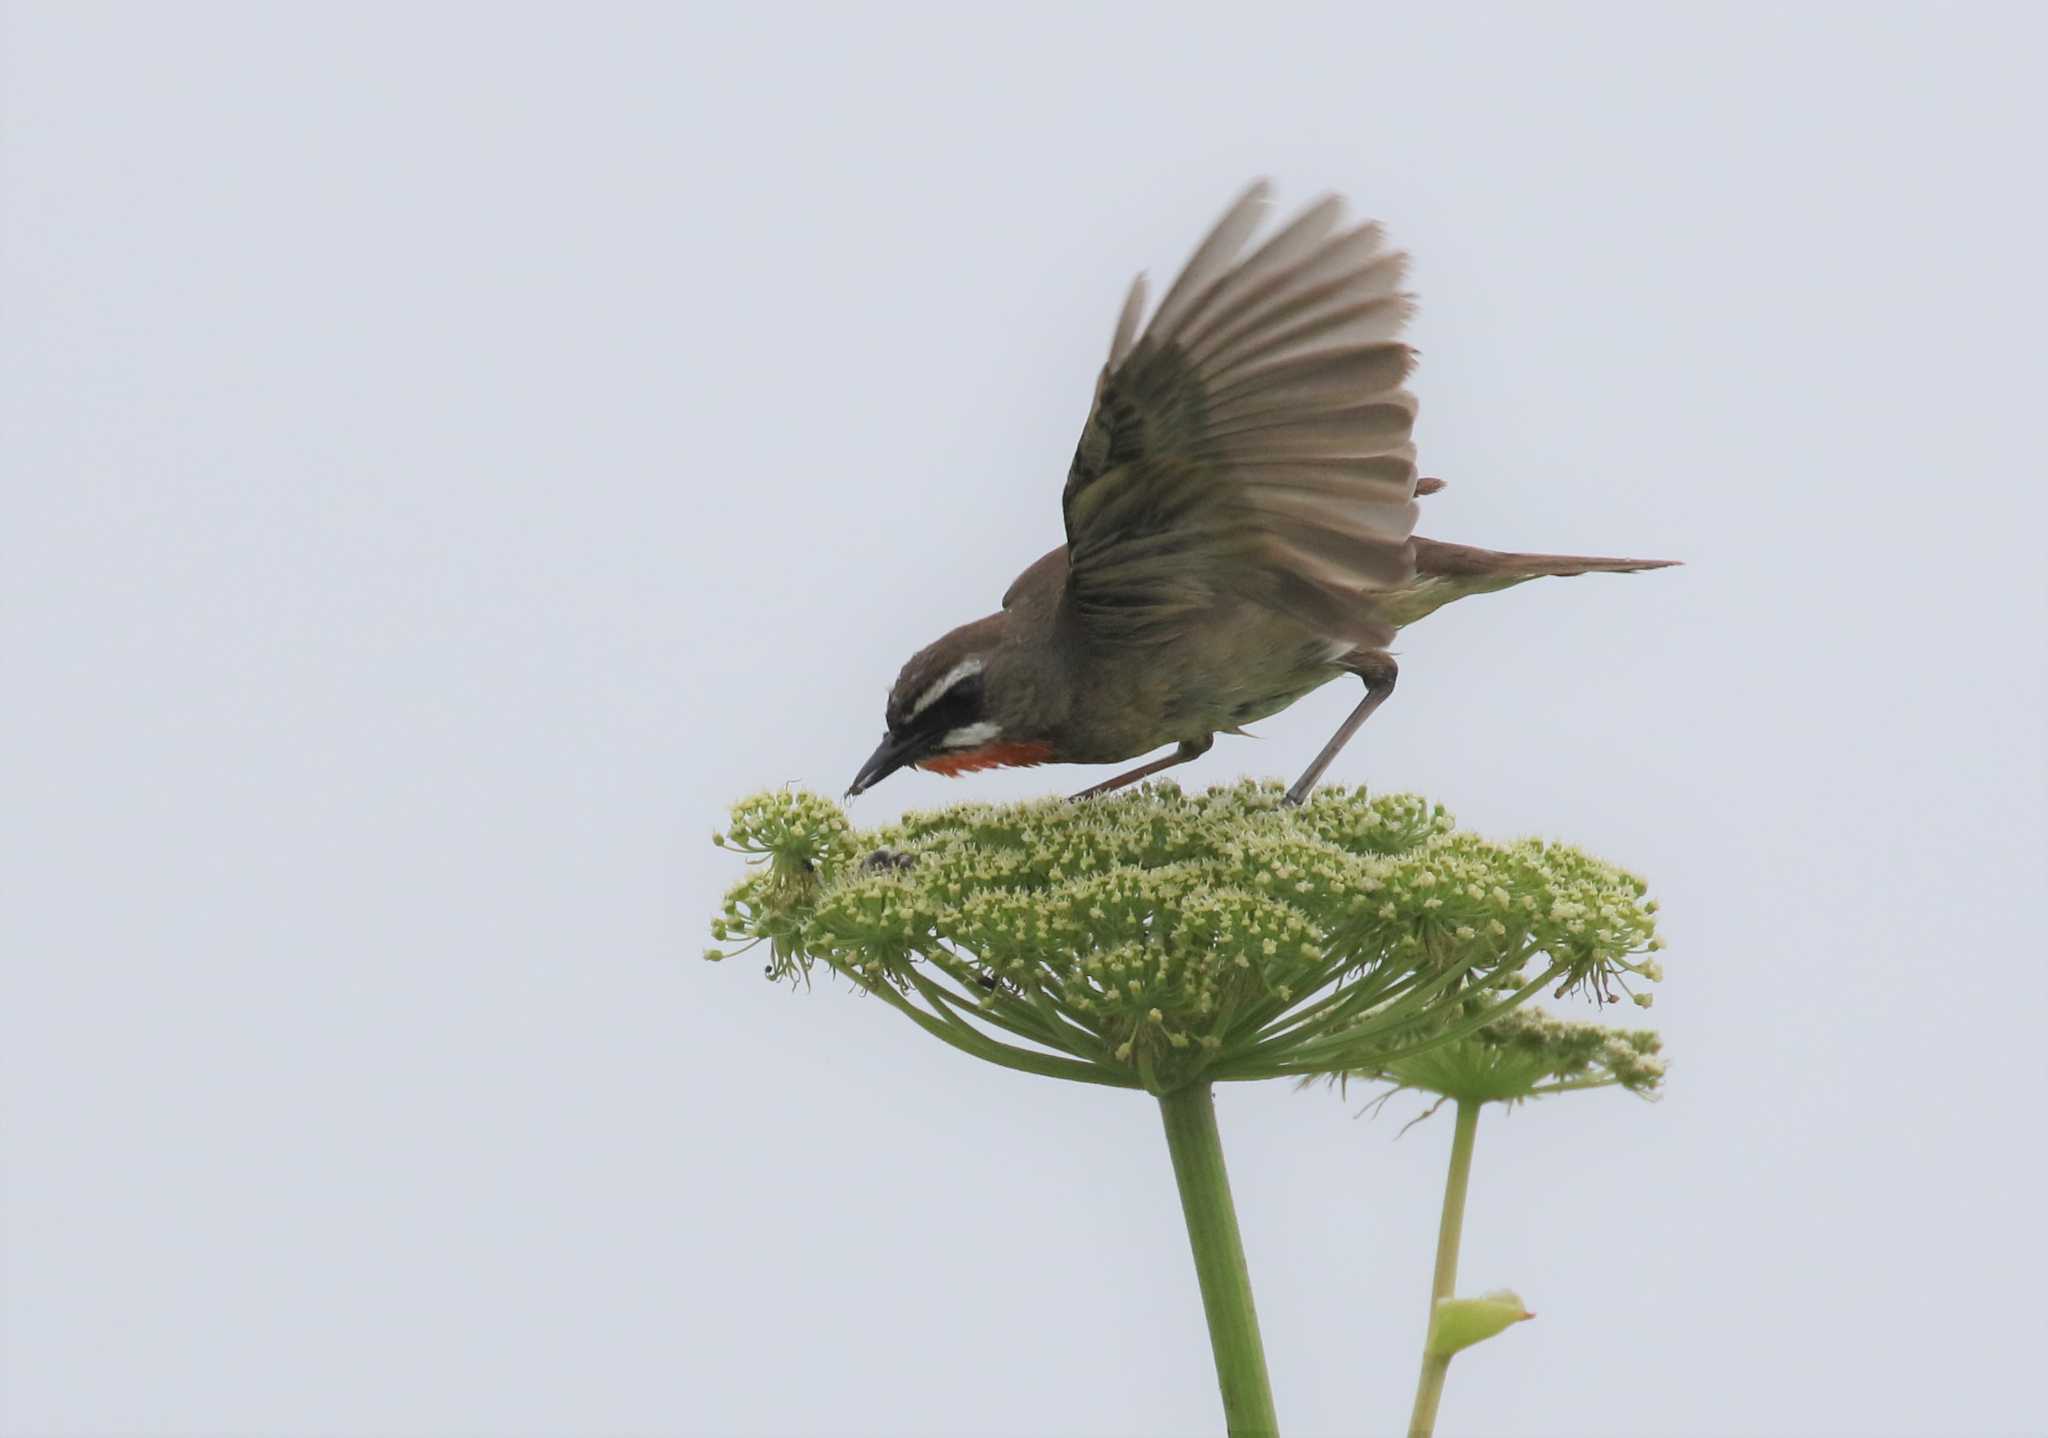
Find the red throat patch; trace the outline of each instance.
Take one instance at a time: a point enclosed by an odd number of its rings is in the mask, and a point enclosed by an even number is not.
[[[1041,741],[1000,741],[972,749],[934,755],[916,761],[915,768],[948,776],[997,767],[1033,766],[1049,762],[1052,754],[1052,744]]]

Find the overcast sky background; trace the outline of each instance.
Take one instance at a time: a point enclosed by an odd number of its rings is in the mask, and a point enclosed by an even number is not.
[[[1140,267],[1164,278],[1250,176],[1272,174],[1287,208],[1335,188],[1415,255],[1424,471],[1448,478],[1424,532],[1488,546],[1683,557],[1682,571],[1543,583],[1459,606],[1402,636],[1402,685],[1332,776],[1431,795],[1484,834],[1562,836],[1649,875],[1665,907],[1668,1099],[1568,1099],[1483,1123],[1460,1286],[1516,1285],[1541,1317],[1458,1362],[1443,1410],[1446,1435],[2020,1434],[2048,1430],[2043,1394],[2044,587],[2041,11],[2026,6],[1011,9],[9,5],[0,34],[0,673],[0,1082],[4,1082],[0,1417],[8,1434],[1156,1434],[1213,1432],[1219,1408],[1155,1107],[974,1064],[830,983],[796,995],[697,956],[737,861],[707,844],[733,797],[790,782],[837,794],[872,745],[896,666],[1061,537],[1057,493],[1125,285]],[[1283,1423],[1291,1434],[1393,1432],[1411,1394],[1449,1124],[1356,1120],[1339,1099],[1268,1084],[1218,1097]],[[1356,698],[1333,686],[1185,771],[1190,784],[1296,772]],[[1070,790],[1099,771],[893,778],[856,811]]]

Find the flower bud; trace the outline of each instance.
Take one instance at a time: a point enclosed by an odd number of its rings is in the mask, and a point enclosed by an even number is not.
[[[1514,1324],[1534,1318],[1514,1291],[1502,1289],[1474,1298],[1446,1298],[1438,1301],[1428,1341],[1428,1351],[1432,1357],[1447,1358],[1466,1348],[1495,1336]]]

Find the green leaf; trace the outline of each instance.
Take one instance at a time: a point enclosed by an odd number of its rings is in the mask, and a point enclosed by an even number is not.
[[[1446,1298],[1437,1303],[1427,1351],[1434,1357],[1447,1358],[1466,1348],[1495,1336],[1514,1324],[1535,1317],[1525,1307],[1519,1296],[1512,1291],[1503,1289],[1474,1298]]]

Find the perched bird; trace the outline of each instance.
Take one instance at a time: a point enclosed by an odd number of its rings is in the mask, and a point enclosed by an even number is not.
[[[1404,387],[1415,356],[1398,338],[1413,306],[1402,287],[1407,256],[1386,247],[1378,224],[1344,225],[1341,201],[1327,196],[1245,254],[1267,208],[1268,184],[1254,183],[1211,230],[1145,324],[1144,275],[1129,290],[1064,487],[1065,544],[1032,563],[1009,587],[999,612],[953,629],[907,661],[886,700],[887,733],[847,790],[852,797],[905,765],[950,775],[998,766],[1120,762],[1172,743],[1173,751],[1074,796],[1103,794],[1206,753],[1217,733],[1235,733],[1346,673],[1364,681],[1365,696],[1287,794],[1297,804],[1396,683],[1389,646],[1396,631],[1453,600],[1545,576],[1661,568],[1667,561],[1503,553],[1415,537],[1416,499],[1439,485],[1419,477],[1411,435],[1417,405]]]

